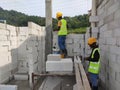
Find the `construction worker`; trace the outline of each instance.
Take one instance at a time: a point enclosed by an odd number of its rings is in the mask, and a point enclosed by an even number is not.
[[[67,53],[65,42],[67,33],[67,24],[66,20],[62,18],[62,13],[61,12],[57,12],[56,15],[57,20],[58,18],[58,44],[60,49],[60,53],[62,58],[66,57]]]
[[[97,44],[95,43],[97,42],[96,38],[92,37],[88,39],[88,44],[90,47],[91,49],[92,47],[92,51],[89,57],[87,57],[84,59],[89,61],[88,74],[88,78],[89,78],[92,89],[93,90],[98,90],[98,77],[100,66],[100,51]]]

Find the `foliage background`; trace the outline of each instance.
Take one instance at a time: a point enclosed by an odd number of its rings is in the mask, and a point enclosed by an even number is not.
[[[30,21],[31,21],[42,26],[45,26],[45,17],[34,16],[30,16],[23,13],[12,10],[8,11],[9,10],[4,10],[4,9],[0,7],[0,20],[5,20],[7,21],[7,25],[8,24],[16,26],[27,26],[29,20]],[[89,16],[86,14],[82,15],[80,15],[72,17],[63,17],[67,20],[68,28],[68,32],[71,33],[84,33],[86,29],[86,27],[89,27],[90,26],[89,21]],[[53,30],[57,30],[57,19],[53,18]]]

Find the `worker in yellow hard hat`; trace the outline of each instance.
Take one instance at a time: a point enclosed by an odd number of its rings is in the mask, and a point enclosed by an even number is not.
[[[98,90],[98,76],[100,68],[100,51],[98,47],[96,38],[92,37],[91,36],[88,40],[88,44],[92,50],[92,51],[89,57],[87,57],[84,59],[89,61],[88,74],[88,75],[92,89],[93,90]]]
[[[56,17],[58,21],[58,43],[60,50],[61,57],[64,58],[66,55],[67,57],[67,51],[65,43],[66,38],[67,34],[67,21],[64,19],[62,17],[63,14],[61,12],[57,12],[56,15]]]

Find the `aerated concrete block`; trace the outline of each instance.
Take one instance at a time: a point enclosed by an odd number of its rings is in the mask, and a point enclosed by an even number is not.
[[[80,44],[78,43],[74,43],[73,46],[74,50],[73,48],[73,52],[80,52]]]
[[[59,54],[50,54],[47,56],[47,60],[50,61],[60,61],[61,59],[61,55]]]
[[[2,29],[6,29],[6,24],[0,23],[0,28]]]
[[[67,40],[66,38],[66,43],[68,44],[72,44],[73,43],[73,39],[68,38]]]
[[[46,71],[50,72],[51,71],[55,72],[53,71],[59,71],[57,72],[61,71],[65,71],[72,72],[73,70],[73,63],[71,58],[65,58],[67,59],[62,59],[59,61],[47,61],[46,64]]]
[[[18,73],[16,74],[14,74],[14,79],[17,80],[28,80],[28,74],[26,73],[27,74]]]
[[[0,85],[0,90],[17,90],[17,85]]]
[[[90,16],[90,17],[89,21],[92,22],[98,22],[99,20],[98,16]]]
[[[0,41],[7,41],[8,40],[8,36],[6,35],[0,35]]]
[[[0,29],[0,35],[9,35],[9,31],[8,31],[4,29]]]

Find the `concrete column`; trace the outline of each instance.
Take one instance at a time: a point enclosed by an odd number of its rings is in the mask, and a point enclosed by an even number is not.
[[[34,71],[33,60],[32,47],[29,47],[27,53],[28,53],[27,58],[29,62],[28,65],[29,63],[29,83],[31,90],[33,89],[32,78],[32,74]]]
[[[91,15],[94,16],[96,16],[96,0],[92,0],[92,11]],[[95,22],[93,22],[92,24],[91,22],[91,27],[94,28],[95,26]]]
[[[45,0],[46,6],[46,37],[45,41],[46,39],[45,46],[45,61],[46,59],[48,54],[52,53],[52,0]]]

